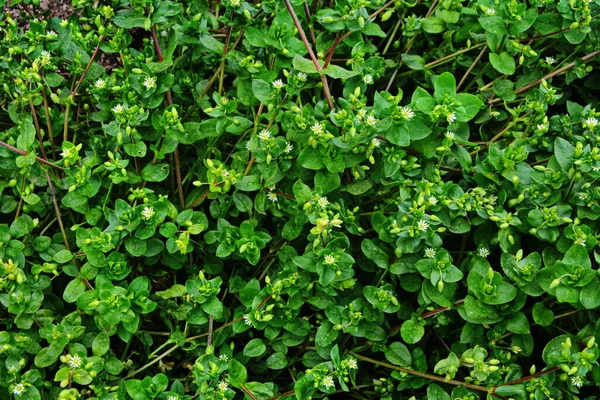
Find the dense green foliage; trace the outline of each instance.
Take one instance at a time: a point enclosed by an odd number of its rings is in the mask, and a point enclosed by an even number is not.
[[[598,399],[600,326],[599,227],[600,208],[600,91],[600,0],[481,0],[477,1],[267,0],[262,2],[185,0],[73,0],[76,12],[67,20],[45,18],[32,0],[33,12],[0,18],[0,321],[0,398],[78,400],[344,398],[373,399]]]

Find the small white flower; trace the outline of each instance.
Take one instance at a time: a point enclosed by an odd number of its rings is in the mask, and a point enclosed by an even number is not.
[[[424,231],[425,231],[429,228],[429,224],[424,220],[420,220],[417,225],[419,230]]]
[[[371,146],[375,148],[379,147],[381,143],[381,140],[377,138],[373,138],[371,142]]]
[[[335,257],[332,255],[329,254],[324,256],[324,263],[327,265],[331,265],[335,263]]]
[[[276,194],[272,192],[268,192],[267,195],[268,200],[272,202],[278,202],[278,198],[277,194]]]
[[[51,55],[51,53],[45,50],[44,50],[40,53],[43,62],[46,62],[50,61]]]
[[[245,145],[246,150],[248,150],[249,152],[250,148],[250,141],[247,141]]]
[[[297,75],[298,79],[302,81],[306,81],[307,77],[308,76],[304,73],[300,72]]]
[[[273,87],[277,89],[278,90],[282,89],[285,85],[281,79],[278,79],[272,82]]]
[[[456,114],[454,113],[450,113],[447,117],[447,119],[448,123],[452,124],[453,123],[456,121]]]
[[[149,77],[146,77],[143,83],[144,87],[147,89],[145,90],[149,90],[155,87],[156,83],[156,79],[157,78],[148,76]]]
[[[324,130],[324,126],[321,123],[317,122],[310,128],[315,135],[319,135],[323,134]]]
[[[478,250],[478,255],[483,258],[487,258],[490,254],[489,248],[483,247]]]
[[[287,143],[286,141],[286,146],[284,150],[284,153],[289,154],[293,149],[293,145],[288,141]]]
[[[223,392],[227,390],[228,388],[228,383],[224,381],[220,381],[218,384],[218,389]]]
[[[596,172],[600,171],[600,167],[596,166],[593,166],[592,169],[595,173]]]
[[[263,141],[265,141],[271,138],[271,134],[269,130],[265,129],[263,129],[258,135],[259,139]]]
[[[70,358],[67,362],[67,363],[71,369],[76,369],[80,367],[83,363],[83,361],[80,356],[76,355],[74,356],[70,356]]]
[[[546,132],[548,128],[545,124],[538,124],[537,127],[538,130],[542,132]]]
[[[445,136],[447,138],[451,140],[454,140],[455,136],[455,133],[451,131],[446,131]]]
[[[496,12],[497,11],[493,8],[488,8],[485,10],[485,14],[488,16],[494,16]]]
[[[322,208],[326,208],[329,203],[327,197],[319,197],[318,202],[317,200],[318,205]]]
[[[362,79],[365,84],[372,84],[374,80],[373,79],[372,75],[368,74],[362,77],[364,78]]]
[[[578,376],[574,376],[576,377],[572,377],[571,380],[570,379],[572,385],[578,388],[582,387],[584,383],[582,378]]]
[[[63,150],[60,155],[64,158],[68,158],[72,157],[75,153],[74,152],[75,148],[73,147],[68,147],[64,149]]]
[[[252,322],[249,316],[250,315],[244,315],[243,318],[245,324],[249,326],[253,325],[252,324]]]
[[[166,37],[168,34],[169,33],[165,30],[162,30],[160,33],[162,37]]]
[[[22,383],[18,383],[14,386],[13,390],[13,394],[18,395],[20,395],[24,393],[26,389],[25,385]]]
[[[241,4],[241,0],[230,0],[229,3],[232,7],[239,7]]]
[[[95,85],[96,88],[101,89],[105,88],[106,84],[106,81],[104,79],[100,78],[96,80]]]
[[[169,400],[178,400],[178,396],[174,395],[168,395],[170,396],[166,399]]]
[[[595,128],[599,123],[598,119],[594,117],[589,117],[591,118],[587,118],[583,123],[583,126],[591,129]]]
[[[47,32],[46,36],[49,37],[54,38],[58,36],[56,32],[52,30],[51,30]]]
[[[434,206],[438,203],[438,199],[434,196],[429,196],[428,201],[429,204],[433,206]]]
[[[435,258],[436,254],[436,253],[435,249],[431,248],[426,248],[425,251],[425,256],[428,258]]]
[[[357,114],[360,119],[364,118],[365,117],[367,113],[367,109],[365,108],[363,108],[357,111],[359,112]]]
[[[351,358],[347,360],[347,364],[350,369],[357,369],[358,367],[358,365],[356,359],[352,358]]]
[[[587,198],[587,194],[585,193],[579,193],[579,196],[578,196],[580,200],[585,200]]]
[[[221,173],[221,177],[222,175],[225,179],[226,178],[230,175],[229,172],[230,171],[224,170]]]
[[[581,246],[585,247],[586,246],[586,242],[583,238],[579,238],[575,240],[575,243]]]
[[[545,62],[549,65],[553,65],[555,63],[555,59],[554,58],[549,56],[550,57],[545,57]]]
[[[412,109],[408,106],[406,106],[402,108],[400,112],[400,116],[406,121],[410,121],[415,115],[415,114]]]
[[[124,110],[124,109],[123,105],[119,104],[116,105],[116,106],[112,108],[112,111],[117,114],[121,114]]]
[[[365,123],[370,126],[373,127],[376,125],[377,121],[377,120],[373,115],[369,115],[366,119]]]
[[[228,361],[229,359],[229,357],[228,356],[224,354],[220,354],[219,356],[219,360],[220,359],[224,361]]]
[[[141,213],[144,219],[147,220],[151,219],[155,214],[155,212],[153,208],[149,206],[143,209]]]
[[[322,383],[325,388],[327,388],[334,387],[335,385],[332,377],[330,376],[326,376],[325,378],[324,376]]]

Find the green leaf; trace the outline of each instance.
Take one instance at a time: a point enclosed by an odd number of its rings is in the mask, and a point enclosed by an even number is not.
[[[186,286],[181,284],[175,284],[170,288],[166,290],[156,292],[156,295],[164,299],[167,299],[179,297],[183,296],[188,293],[187,290]]]
[[[325,168],[325,165],[323,161],[320,152],[316,149],[311,148],[313,147],[305,147],[301,152],[298,157],[297,162],[303,167],[312,170],[317,170]]]
[[[192,144],[202,139],[212,137],[217,137],[221,135],[217,130],[217,119],[210,119],[200,123],[196,122],[187,122],[183,123],[184,131],[178,138],[181,143],[186,144]]]
[[[247,371],[243,364],[241,364],[238,360],[233,359],[228,362],[228,374],[229,382],[233,387],[240,388],[246,381],[248,376]]]
[[[72,253],[71,252],[71,251],[65,249],[58,252],[54,254],[53,259],[56,262],[60,264],[64,264],[70,261],[74,258]]]
[[[372,188],[373,187],[372,183],[368,180],[364,180],[356,181],[356,182],[346,185],[345,190],[349,193],[355,196],[358,196],[366,192]]]
[[[67,344],[70,340],[65,336],[63,336],[58,339],[50,344],[48,348],[44,348],[35,356],[35,365],[39,368],[44,368],[49,366],[56,362]]]
[[[262,187],[259,176],[255,175],[247,175],[242,178],[242,180],[235,184],[236,188],[242,191],[256,191],[261,189]]]
[[[247,283],[239,292],[240,299],[243,304],[248,307],[251,307],[255,298],[260,292],[260,285],[257,279],[255,278]]]
[[[63,76],[59,74],[54,72],[50,72],[45,74],[44,78],[50,87],[58,87],[64,82],[64,78]]]
[[[151,26],[151,20],[147,18],[141,10],[128,9],[118,10],[115,17],[113,17],[113,23],[118,26],[125,29],[130,29],[138,27],[143,28],[149,30]]]
[[[429,384],[427,387],[427,399],[430,400],[451,400],[451,396],[446,392],[439,386],[436,384]]]
[[[82,278],[76,278],[70,281],[65,288],[63,295],[63,299],[68,303],[72,303],[76,302],[79,297],[86,291],[86,286]]]
[[[456,100],[460,103],[461,107],[456,110],[456,117],[459,122],[467,122],[473,119],[479,112],[483,106],[483,103],[477,96],[469,94],[464,93],[460,93],[456,95]]]
[[[365,256],[377,264],[381,268],[387,268],[389,265],[389,256],[378,246],[370,239],[364,239],[361,244],[361,248]]]
[[[592,281],[582,288],[580,295],[580,301],[586,309],[597,309],[600,305],[600,279],[594,277]]]
[[[445,72],[436,78],[434,85],[435,90],[434,95],[436,100],[440,103],[447,97],[451,99],[455,97],[456,93],[456,79],[450,72]]]
[[[360,74],[359,72],[347,70],[343,68],[336,65],[331,64],[321,71],[331,77],[335,79],[347,79]]]
[[[582,267],[587,269],[591,268],[591,261],[588,253],[586,248],[577,244],[573,244],[567,251],[562,261],[564,263],[576,267]]]
[[[511,332],[518,334],[530,334],[530,328],[529,323],[526,316],[521,312],[516,312],[511,315],[507,320],[507,329]]]
[[[320,171],[316,173],[314,179],[315,185],[315,190],[322,196],[327,194],[337,189],[340,185],[340,174]]]
[[[266,364],[269,369],[278,370],[284,369],[288,364],[287,358],[285,354],[281,352],[276,352],[267,358],[266,363]]]
[[[406,321],[402,324],[400,332],[403,339],[406,343],[410,344],[414,344],[420,341],[424,334],[425,330],[423,326],[416,321],[412,319]]]
[[[244,356],[252,358],[258,357],[265,353],[266,349],[266,345],[262,339],[255,338],[249,341],[244,348],[243,352]]]
[[[404,367],[409,367],[412,363],[412,358],[410,353],[407,347],[403,344],[399,342],[395,342],[385,347],[384,352],[386,359],[393,364]]]
[[[17,147],[21,149],[26,151],[30,151],[30,149],[36,138],[35,128],[32,122],[28,119],[22,122],[21,129],[21,133],[17,139]]]
[[[506,28],[506,25],[503,20],[501,16],[492,16],[486,17],[479,18],[479,22],[484,29],[489,32],[494,34],[501,35],[509,33]]]
[[[489,55],[489,59],[493,67],[499,72],[503,74],[510,75],[514,74],[516,69],[516,64],[514,58],[510,53],[506,52],[499,53],[501,54],[491,53]]]
[[[149,164],[145,167],[143,169],[141,174],[143,179],[149,182],[161,182],[166,179],[169,174],[170,170],[170,165],[165,163],[159,164]]]
[[[92,352],[94,356],[102,357],[108,350],[110,346],[110,339],[109,335],[105,332],[101,332],[96,335],[92,344]]]
[[[268,105],[271,97],[271,85],[265,81],[260,79],[252,79],[252,91],[255,97],[263,104]]]
[[[549,326],[554,320],[554,313],[549,309],[545,306],[543,302],[539,302],[534,305],[532,312],[533,319],[538,325],[543,326]]]
[[[147,241],[143,240],[133,237],[129,237],[125,242],[125,248],[131,255],[135,257],[139,257],[145,254],[147,249]]]
[[[575,147],[567,141],[560,137],[556,137],[554,144],[554,154],[558,163],[564,172],[568,172],[573,164],[573,159],[575,151]]]
[[[339,331],[333,329],[333,325],[329,321],[325,321],[317,330],[317,333],[315,338],[315,342],[316,346],[321,347],[328,347],[338,337]]]
[[[556,337],[546,344],[543,351],[542,356],[543,359],[547,365],[547,367],[552,367],[557,365],[561,362],[563,349],[562,344],[566,342],[568,337],[572,343],[576,343],[576,339],[571,335],[564,334]]]
[[[401,56],[402,60],[406,65],[409,68],[413,70],[424,70],[425,68],[425,62],[424,58],[418,55],[408,54],[402,54]]]
[[[445,24],[443,20],[439,18],[435,17],[427,17],[421,21],[421,27],[424,32],[434,34],[442,33],[445,29]]]
[[[293,60],[292,62],[294,69],[301,72],[309,74],[318,72],[317,69],[312,60],[307,59],[302,57],[298,55],[296,55]]]
[[[296,181],[293,187],[293,193],[296,200],[299,204],[302,204],[308,201],[309,201],[312,196],[312,190],[305,184],[300,180],[299,180],[297,181]]]
[[[384,38],[388,35],[380,28],[378,24],[372,22],[372,23],[367,24],[362,30],[363,33],[368,36],[376,36]]]
[[[19,238],[24,236],[30,233],[33,229],[33,220],[27,215],[22,215],[13,221],[13,222],[10,226],[10,233],[13,238]]]
[[[201,36],[200,37],[200,43],[206,47],[206,48],[212,52],[219,54],[223,54],[224,50],[224,44],[221,42],[217,40],[210,35],[203,35]]]

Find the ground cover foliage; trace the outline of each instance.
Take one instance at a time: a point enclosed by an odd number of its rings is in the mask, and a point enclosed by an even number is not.
[[[0,398],[23,399],[281,399],[285,398],[430,399],[596,399],[600,376],[598,357],[600,290],[598,242],[600,208],[599,39],[599,0],[368,1],[268,0],[262,2],[161,0],[73,1],[75,12],[67,21],[45,17],[34,0],[17,19],[5,14],[0,20],[0,316]]]

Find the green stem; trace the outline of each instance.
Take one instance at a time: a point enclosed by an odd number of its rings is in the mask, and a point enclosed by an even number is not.
[[[364,361],[390,369],[396,370],[407,374],[439,382],[456,386],[461,386],[470,389],[490,394],[493,396],[500,398],[500,396],[494,394],[492,389],[482,386],[472,384],[465,382],[453,380],[440,376],[417,371],[413,369],[398,366],[363,356],[353,352],[349,353],[360,360]]]

